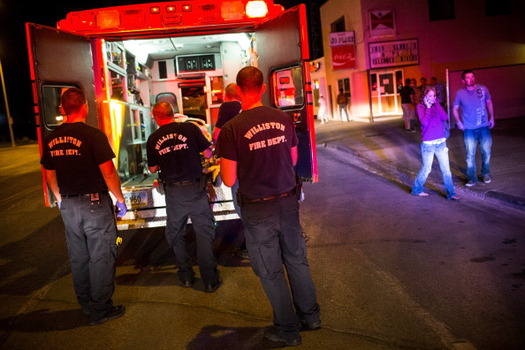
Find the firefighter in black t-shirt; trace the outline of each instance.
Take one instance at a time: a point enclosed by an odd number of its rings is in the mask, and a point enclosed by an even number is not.
[[[236,116],[241,112],[242,108],[239,98],[236,91],[236,83],[230,83],[225,87],[224,94],[224,100],[219,109],[217,121],[213,130],[213,142],[216,144],[221,129],[225,124]],[[241,217],[240,208],[236,196],[238,188],[238,181],[231,187],[232,199],[236,213]],[[249,255],[246,246],[244,238],[236,255],[243,259],[249,259]]]
[[[204,283],[206,292],[213,292],[219,288],[222,283],[217,268],[217,263],[213,249],[213,241],[215,237],[215,228],[213,214],[209,205],[207,193],[201,183],[202,172],[201,151],[207,159],[212,155],[211,144],[196,125],[190,122],[175,121],[172,106],[166,102],[158,102],[151,111],[160,128],[151,134],[147,142],[147,151],[148,165],[150,172],[155,173],[159,171],[160,180],[164,183],[166,200],[167,221],[166,228],[166,237],[169,244],[173,248],[177,262],[179,278],[184,287],[193,287],[194,279],[194,273],[190,256],[187,250],[185,238],[188,218],[190,218],[196,235],[197,245],[197,254],[200,272]]]
[[[219,135],[217,150],[220,160],[221,176],[226,186],[231,186],[239,179],[239,197],[242,221],[245,228],[247,246],[253,270],[260,279],[273,309],[273,326],[266,333],[266,337],[272,340],[283,342],[290,346],[301,344],[301,337],[299,331],[303,327],[311,330],[320,328],[319,306],[316,300],[316,292],[307,261],[305,242],[301,232],[294,166],[298,157],[297,149],[298,141],[292,119],[283,111],[263,106],[260,98],[265,90],[262,72],[256,67],[244,67],[237,75],[238,94],[241,98],[243,112],[224,125]],[[288,282],[285,275],[283,265],[287,268]]]
[[[104,133],[100,130],[85,124],[88,108],[84,94],[80,89],[70,88],[64,92],[61,98],[62,108],[67,116],[67,120],[44,139],[41,163],[45,170],[47,182],[56,199],[64,223],[74,285],[78,301],[92,326],[124,315],[125,309],[122,305],[114,306],[111,299],[114,289],[115,262],[117,250],[117,232],[113,205],[107,189],[118,199],[116,205],[119,217],[124,216],[127,210],[121,189],[120,180],[112,160],[115,156]]]

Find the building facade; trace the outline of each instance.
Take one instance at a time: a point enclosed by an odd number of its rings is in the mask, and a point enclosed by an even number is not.
[[[319,90],[314,96],[322,92],[334,119],[339,119],[335,101],[340,89],[352,98],[349,108],[354,120],[371,121],[387,117],[399,117],[402,113],[398,90],[406,78],[416,79],[418,87],[424,77],[429,84],[433,76],[446,87],[447,100],[453,99],[456,90],[462,86],[460,75],[463,69],[474,69],[479,83],[487,85],[493,94],[498,117],[525,116],[525,90],[523,83],[525,76],[525,24],[520,18],[524,12],[524,2],[517,0],[342,0],[329,0],[320,7],[324,57],[313,62],[312,79]]]

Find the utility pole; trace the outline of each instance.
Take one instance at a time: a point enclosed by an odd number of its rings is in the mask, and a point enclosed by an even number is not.
[[[14,147],[16,146],[15,141],[14,135],[12,127],[13,122],[10,113],[8,102],[7,92],[6,90],[3,71],[2,64],[0,58],[0,75],[1,79],[4,98],[7,117],[7,120],[10,134],[11,142],[11,146]]]

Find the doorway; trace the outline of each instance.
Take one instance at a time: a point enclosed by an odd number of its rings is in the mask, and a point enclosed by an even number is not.
[[[205,88],[204,84],[200,85],[193,85],[179,84],[181,91],[182,105],[183,113],[189,117],[202,119],[203,121],[207,122],[207,114],[206,116],[207,105]]]
[[[397,70],[393,71],[370,72],[370,89],[372,105],[372,114],[375,116],[388,116],[402,114],[400,101],[399,90],[402,86],[403,78],[403,74],[402,70]]]

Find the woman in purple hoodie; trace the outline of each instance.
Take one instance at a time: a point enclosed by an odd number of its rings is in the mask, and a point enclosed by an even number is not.
[[[444,123],[448,118],[447,114],[436,100],[436,92],[434,87],[426,85],[424,92],[424,96],[422,102],[417,105],[417,112],[421,125],[422,141],[421,145],[422,161],[422,166],[412,188],[411,194],[421,196],[428,196],[428,193],[424,192],[424,185],[431,171],[434,155],[438,160],[444,183],[447,199],[452,200],[457,200],[460,198],[455,194],[449,162],[448,151],[446,143],[447,134],[445,130]]]

